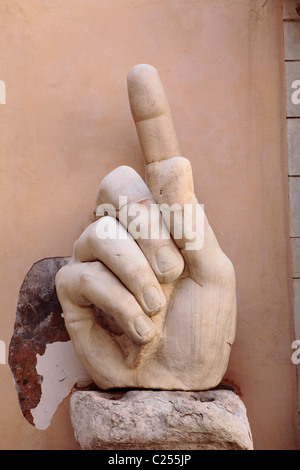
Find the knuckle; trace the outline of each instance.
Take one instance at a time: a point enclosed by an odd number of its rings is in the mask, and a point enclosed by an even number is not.
[[[91,281],[93,277],[91,274],[85,272],[80,275],[79,284],[79,291],[81,295],[85,295],[90,285]]]
[[[97,237],[97,233],[96,228],[97,221],[86,228],[84,231],[76,241],[74,245],[73,251],[74,255],[75,258],[80,261],[83,261],[89,252],[93,251]]]
[[[55,280],[55,284],[56,288],[59,292],[64,291],[67,289],[68,281],[68,277],[67,273],[69,270],[69,264],[68,264],[59,269],[60,270],[56,273]]]

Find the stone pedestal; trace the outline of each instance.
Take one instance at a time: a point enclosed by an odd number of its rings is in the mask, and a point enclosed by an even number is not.
[[[77,391],[72,394],[70,402],[70,415],[76,438],[82,450],[253,450],[253,445],[251,432],[244,404],[238,396],[232,391],[220,389],[200,392],[160,391],[145,390],[121,392]]]

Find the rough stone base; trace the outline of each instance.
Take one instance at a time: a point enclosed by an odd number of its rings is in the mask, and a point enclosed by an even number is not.
[[[227,390],[216,390],[200,392],[154,391],[140,391],[114,392],[114,393],[95,391],[77,391],[72,394],[70,402],[70,415],[76,438],[82,450],[253,450],[253,445],[251,432],[244,404],[234,392]]]

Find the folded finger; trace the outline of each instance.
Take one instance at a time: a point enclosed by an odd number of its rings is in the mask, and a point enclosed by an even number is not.
[[[104,214],[103,209],[111,207],[113,214],[128,231],[136,241],[143,252],[159,281],[163,283],[168,283],[177,279],[181,274],[184,268],[184,262],[182,257],[170,234],[170,231],[164,222],[158,206],[149,189],[143,180],[132,168],[126,166],[122,166],[117,168],[107,175],[101,182],[97,196],[96,205],[99,209],[103,205],[102,212],[98,213],[99,217]]]
[[[81,263],[75,262],[68,265],[61,271],[56,281],[59,295],[62,300],[66,298],[74,304],[83,307],[93,305],[108,317],[104,320],[105,326],[117,325],[119,335],[124,333],[136,344],[144,344],[149,342],[155,336],[155,328],[154,324],[151,320],[143,311],[141,307],[135,298],[113,273],[99,261],[93,262]],[[71,324],[73,329],[79,319],[82,321],[81,317],[76,318],[76,312],[68,316],[68,308],[66,308],[65,319],[66,325]]]
[[[131,236],[119,222],[114,217],[106,216],[89,226],[78,239],[74,247],[74,256],[76,260],[83,262],[99,260],[114,274],[133,295],[136,299],[145,313],[150,316],[156,314],[164,308],[166,300],[159,282],[145,256],[137,244]]]

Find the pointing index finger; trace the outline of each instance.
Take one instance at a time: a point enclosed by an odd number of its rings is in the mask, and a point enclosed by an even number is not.
[[[146,179],[148,187],[158,203],[166,203],[171,205],[175,203],[183,204],[190,201],[194,196],[193,177],[190,163],[182,154],[176,135],[167,98],[157,70],[153,66],[146,64],[140,64],[133,67],[128,73],[128,89],[129,99],[132,115],[135,122],[139,139],[147,165],[146,172]]]
[[[140,64],[133,67],[128,73],[128,92],[130,105],[133,118],[135,122],[138,135],[145,159],[148,164],[154,162],[168,159],[172,157],[181,155],[181,151],[174,128],[167,98],[157,70],[153,66],[146,64]]]

